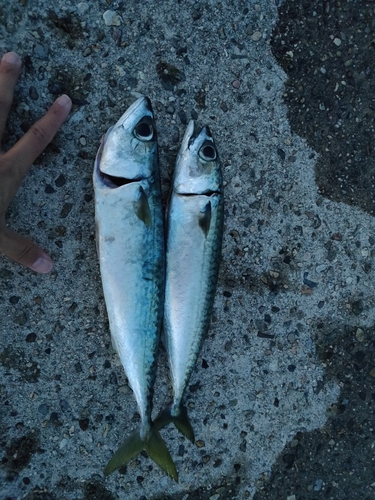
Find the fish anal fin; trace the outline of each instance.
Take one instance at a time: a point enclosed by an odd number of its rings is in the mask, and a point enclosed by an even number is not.
[[[148,227],[150,227],[152,223],[152,219],[151,212],[147,196],[142,186],[139,186],[139,192],[138,197],[133,203],[135,213],[138,218]]]
[[[205,206],[201,211],[199,215],[199,225],[204,233],[207,238],[207,236],[210,228],[211,220],[211,215],[212,211],[211,207],[211,203],[209,200],[208,202]]]

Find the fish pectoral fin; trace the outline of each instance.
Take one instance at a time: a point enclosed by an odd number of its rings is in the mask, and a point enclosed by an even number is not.
[[[158,430],[155,425],[152,425],[145,439],[142,439],[140,435],[140,428],[136,429],[124,442],[117,450],[111,458],[105,468],[104,473],[105,475],[109,475],[127,463],[141,453],[142,450],[146,450],[150,458],[168,475],[178,482],[178,474],[170,453]]]
[[[158,430],[155,425],[152,425],[150,431],[149,439],[145,443],[145,448],[148,454],[153,461],[165,472],[177,482],[178,482],[178,474],[174,463],[167,447]]]
[[[133,203],[134,211],[136,215],[140,220],[144,222],[147,227],[150,227],[152,223],[152,219],[151,212],[147,196],[142,186],[139,186],[139,193],[137,199]]]
[[[212,210],[210,201],[208,201],[208,202],[205,206],[201,211],[199,215],[199,225],[207,238],[210,227]]]
[[[144,448],[144,443],[140,436],[139,428],[133,432],[117,450],[111,458],[105,468],[104,473],[105,475],[109,475],[127,463],[138,455]]]
[[[165,427],[172,422],[179,431],[193,443],[195,442],[195,438],[194,431],[191,425],[188,415],[187,410],[185,406],[181,405],[178,416],[171,416],[171,407],[168,407],[161,411],[154,421],[154,426],[159,430]]]

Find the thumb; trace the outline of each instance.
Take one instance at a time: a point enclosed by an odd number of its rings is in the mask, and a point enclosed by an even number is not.
[[[51,258],[37,245],[32,241],[22,236],[6,227],[2,227],[0,234],[0,252],[18,263],[39,273],[46,273],[50,272],[53,266]]]

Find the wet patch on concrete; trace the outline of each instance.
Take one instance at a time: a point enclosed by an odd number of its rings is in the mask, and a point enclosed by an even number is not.
[[[365,1],[360,3],[349,0],[338,2],[321,1],[301,2],[287,0],[280,6],[278,23],[274,30],[271,43],[273,54],[288,76],[285,87],[284,100],[288,107],[288,117],[293,131],[307,140],[310,146],[320,154],[316,167],[316,177],[320,192],[328,198],[357,206],[371,214],[375,214],[375,200],[373,195],[375,180],[375,166],[373,144],[375,112],[374,86],[375,80],[375,45],[373,36],[375,21],[373,2]]]
[[[101,482],[97,480],[92,481],[88,482],[84,485],[84,494],[81,500],[114,500],[118,498],[118,496],[113,494],[108,490],[105,487]]]
[[[12,346],[8,346],[0,352],[0,365],[1,365],[8,370],[16,370],[18,373],[21,380],[27,382],[34,383],[38,382],[40,371],[39,365],[34,361],[26,358],[25,353],[18,349],[13,348]],[[18,323],[17,321],[14,322]]]
[[[1,447],[5,450],[1,460],[1,468],[5,469],[7,474],[5,479],[8,481],[12,481],[30,462],[33,455],[38,451],[39,445],[39,441],[38,434],[34,432],[30,432],[23,436],[13,439],[9,444],[3,443]]]
[[[273,468],[271,476],[261,485],[253,500],[275,500],[281,498],[303,498],[307,500],[314,500],[321,497],[338,500],[352,498],[373,499],[375,490],[374,477],[375,471],[373,441],[375,405],[375,325],[369,328],[353,327],[336,327],[328,321],[326,326],[322,320],[316,324],[315,340],[319,356],[325,369],[326,379],[332,378],[340,382],[341,392],[337,403],[330,408],[328,421],[323,428],[307,433],[298,432],[285,448]]]

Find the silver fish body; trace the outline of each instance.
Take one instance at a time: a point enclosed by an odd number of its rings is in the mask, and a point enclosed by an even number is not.
[[[156,364],[163,310],[165,274],[164,234],[155,126],[150,101],[143,96],[133,104],[107,133],[96,159],[93,177],[95,193],[95,207],[97,244],[102,282],[113,345],[118,354],[137,402],[141,418],[140,429],[131,435],[110,461],[105,472],[110,473],[128,461],[149,445],[151,436],[156,448],[160,445],[161,436],[152,436],[154,431],[151,421],[152,399],[156,368]],[[149,456],[154,459],[152,449]]]
[[[193,440],[193,433],[189,422],[184,422],[191,430],[184,429],[184,423],[178,423],[179,418],[187,419],[183,405],[183,399],[190,378],[209,327],[217,282],[221,253],[223,226],[223,191],[221,171],[215,144],[208,127],[204,127],[198,135],[194,137],[194,122],[191,121],[187,128],[177,160],[168,215],[168,232],[166,254],[166,281],[164,315],[164,339],[169,361],[174,395],[170,415],[178,428]]]

